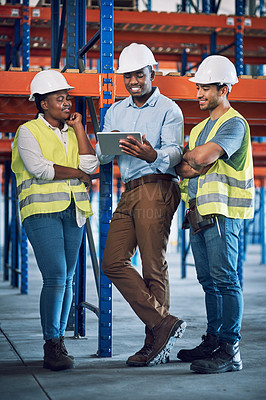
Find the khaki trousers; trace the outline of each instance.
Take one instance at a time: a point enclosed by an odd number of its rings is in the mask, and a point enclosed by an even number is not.
[[[102,263],[103,271],[114,284],[138,316],[150,330],[169,314],[169,289],[168,266],[165,257],[170,230],[171,221],[180,201],[180,191],[177,183],[170,181],[161,181],[154,183],[147,183],[129,191],[125,191],[122,195],[117,208],[114,213],[109,229]],[[138,245],[142,263],[142,277],[131,264],[131,258],[135,252]]]

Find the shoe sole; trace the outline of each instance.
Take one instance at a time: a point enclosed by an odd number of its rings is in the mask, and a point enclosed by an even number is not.
[[[169,360],[170,353],[177,339],[182,337],[187,325],[185,321],[179,320],[173,327],[168,340],[166,343],[157,355],[145,365],[150,366],[152,366],[160,364],[164,364],[167,363],[167,359]]]
[[[218,369],[207,369],[203,367],[197,366],[193,366],[195,365],[191,364],[190,369],[191,370],[198,373],[205,374],[211,374],[229,372],[234,372],[242,370],[243,366],[242,361],[241,362],[226,366],[217,370]]]
[[[74,368],[74,364],[72,365],[63,365],[55,367],[56,366],[51,366],[49,363],[45,362],[43,362],[43,368],[45,369],[49,369],[53,371],[57,371],[69,369],[73,369]]]
[[[127,361],[126,364],[131,367],[145,367],[149,365],[145,362],[140,363],[132,361]],[[170,359],[169,360],[169,356],[160,361],[162,362],[160,363],[164,364],[169,363]]]
[[[127,361],[126,364],[131,367],[146,367],[147,365],[148,364],[144,361],[145,362],[137,362],[131,361]]]
[[[187,363],[192,363],[194,361],[207,359],[212,357],[213,354],[216,349],[213,350],[213,351],[208,354],[204,356],[204,355],[196,357],[183,356],[183,358],[181,355],[180,357],[178,352],[177,357],[180,361]]]

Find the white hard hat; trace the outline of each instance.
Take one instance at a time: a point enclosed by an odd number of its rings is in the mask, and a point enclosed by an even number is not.
[[[152,52],[147,46],[143,44],[132,43],[123,49],[120,55],[119,60],[119,67],[116,73],[124,73],[136,71],[141,69],[149,65],[152,66],[158,64],[156,61]]]
[[[31,92],[29,99],[31,101],[35,101],[34,94],[44,94],[56,91],[65,89],[70,90],[75,88],[70,86],[67,82],[64,76],[59,72],[55,70],[45,70],[36,74],[31,82],[30,88]]]
[[[189,80],[196,83],[201,84],[210,84],[214,83],[223,84],[227,84],[229,88],[229,92],[231,90],[231,86],[238,82],[237,73],[234,64],[226,57],[218,55],[212,55],[205,58],[200,65],[194,77],[190,78]]]

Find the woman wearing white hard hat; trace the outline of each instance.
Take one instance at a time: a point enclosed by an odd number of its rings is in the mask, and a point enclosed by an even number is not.
[[[73,357],[68,354],[64,342],[64,336],[72,300],[72,282],[83,234],[83,226],[87,219],[92,213],[87,191],[85,186],[91,183],[90,174],[97,169],[99,162],[83,128],[81,116],[78,112],[71,113],[72,104],[68,91],[73,89],[60,72],[53,70],[38,72],[32,80],[30,100],[35,102],[38,112],[35,119],[26,123],[19,127],[14,140],[12,155],[12,169],[16,176],[21,218],[25,230],[33,248],[38,266],[42,274],[43,284],[40,301],[41,322],[44,341],[44,361],[43,366],[52,370],[59,370],[72,368],[74,364]]]

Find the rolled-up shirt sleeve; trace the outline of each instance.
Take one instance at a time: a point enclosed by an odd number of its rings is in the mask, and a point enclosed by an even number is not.
[[[157,159],[152,163],[150,163],[150,167],[156,172],[160,171],[161,173],[165,173],[168,169],[173,167],[179,163],[182,159],[184,143],[184,132],[183,117],[181,109],[174,103],[173,103],[171,108],[167,111],[164,123],[163,123],[161,131],[161,146],[159,149],[155,149],[157,153]]]
[[[95,172],[99,166],[100,164],[99,160],[97,156],[98,155],[79,155],[79,169],[86,173],[87,174],[91,174]]]
[[[32,134],[29,129],[22,125],[19,130],[18,137],[18,151],[27,171],[31,174],[36,178],[41,179],[53,180],[55,173],[53,165],[54,163],[44,158],[41,149],[37,140]]]

